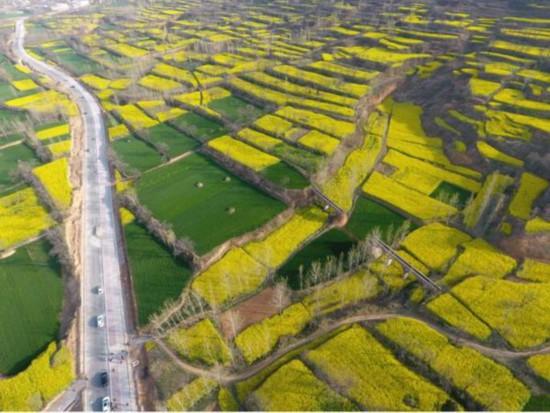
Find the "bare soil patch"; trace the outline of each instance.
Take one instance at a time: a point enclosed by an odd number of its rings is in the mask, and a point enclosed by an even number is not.
[[[236,306],[222,313],[219,319],[222,331],[225,337],[230,340],[234,338],[238,333],[250,325],[261,321],[266,318],[274,315],[278,313],[290,303],[289,295],[288,291],[284,285],[279,284],[275,286],[267,288],[256,295],[242,302]]]

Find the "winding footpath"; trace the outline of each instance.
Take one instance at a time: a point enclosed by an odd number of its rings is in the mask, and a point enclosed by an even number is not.
[[[160,338],[155,338],[155,342],[172,360],[181,369],[192,374],[216,380],[224,385],[249,379],[290,353],[320,338],[333,332],[342,327],[358,323],[388,320],[394,318],[404,317],[413,318],[426,323],[450,339],[453,344],[472,348],[487,356],[494,358],[513,359],[533,356],[540,354],[550,354],[550,343],[540,348],[516,351],[496,348],[484,345],[474,340],[462,337],[441,328],[418,316],[397,312],[382,312],[380,313],[361,313],[341,319],[324,328],[318,330],[286,347],[275,352],[258,362],[251,365],[240,371],[233,373],[223,369],[209,369],[192,364],[183,360]]]
[[[60,91],[68,95],[78,106],[83,125],[83,132],[82,225],[82,255],[83,259],[81,285],[80,342],[80,356],[81,374],[86,381],[83,392],[83,410],[101,410],[101,399],[106,396],[110,397],[113,409],[122,410],[137,410],[136,391],[128,348],[129,324],[127,318],[121,275],[121,264],[123,259],[119,246],[120,235],[117,228],[117,219],[113,201],[113,182],[107,158],[108,140],[100,107],[94,97],[77,81],[57,68],[29,56],[24,48],[25,27],[23,18],[16,22],[16,31],[13,51],[19,60],[34,70],[54,80],[59,86]],[[105,371],[109,372],[109,384],[105,387],[100,386],[99,375]],[[105,315],[105,324],[103,328],[97,326],[97,317],[100,313]],[[99,293],[98,288],[102,288],[103,294]]]

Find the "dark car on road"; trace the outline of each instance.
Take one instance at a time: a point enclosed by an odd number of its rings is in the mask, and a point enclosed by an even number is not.
[[[109,381],[109,377],[108,372],[105,371],[100,373],[99,380],[102,387],[106,387],[108,385]]]

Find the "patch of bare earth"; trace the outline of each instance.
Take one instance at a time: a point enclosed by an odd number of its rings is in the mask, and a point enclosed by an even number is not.
[[[81,280],[82,262],[81,233],[82,229],[82,172],[83,146],[83,128],[80,116],[75,116],[70,119],[72,146],[69,158],[69,179],[73,189],[72,196],[72,203],[67,217],[64,223],[65,238],[74,266],[74,276],[77,280]],[[78,322],[73,322],[66,339],[67,345],[74,354],[79,354],[78,337]]]
[[[504,238],[499,243],[499,247],[507,253],[517,259],[528,257],[535,259],[550,261],[550,250],[547,245],[550,245],[550,234],[546,233],[540,234],[526,234]]]
[[[290,300],[288,291],[284,285],[279,284],[275,286],[267,288],[256,295],[244,301],[221,314],[219,319],[222,332],[227,339],[231,340],[241,331],[250,325],[261,321],[266,318],[274,315],[278,313],[289,304]]]

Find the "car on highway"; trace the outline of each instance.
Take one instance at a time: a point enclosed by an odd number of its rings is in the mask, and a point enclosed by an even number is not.
[[[108,385],[109,381],[109,376],[107,371],[104,371],[100,373],[99,378],[100,384],[102,387],[106,387]]]
[[[97,327],[102,328],[105,326],[105,316],[103,314],[96,316],[96,323]]]
[[[102,402],[102,410],[103,412],[107,412],[111,411],[111,406],[110,397],[106,396],[107,397],[103,397]]]
[[[103,293],[104,292],[102,287],[98,286],[97,288],[96,286],[96,291],[97,295],[102,295]]]

